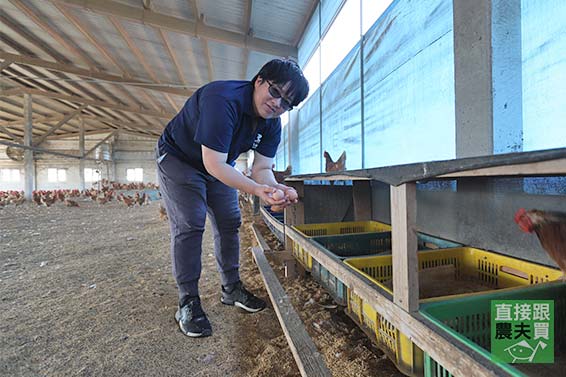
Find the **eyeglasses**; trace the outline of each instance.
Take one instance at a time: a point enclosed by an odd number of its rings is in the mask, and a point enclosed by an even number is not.
[[[272,98],[277,99],[281,98],[280,104],[281,108],[285,110],[285,111],[289,111],[293,109],[293,107],[289,101],[283,97],[280,91],[272,82],[268,81],[267,80],[268,86],[269,84],[268,91],[269,93]]]

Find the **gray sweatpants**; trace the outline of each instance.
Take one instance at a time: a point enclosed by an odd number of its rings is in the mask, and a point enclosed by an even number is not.
[[[171,235],[171,254],[173,275],[176,280],[180,299],[186,295],[198,296],[198,281],[201,275],[201,266],[202,240],[207,212],[213,228],[216,263],[221,276],[221,281],[223,285],[231,284],[239,280],[239,228],[241,224],[241,218],[236,189],[231,188],[210,175],[203,173],[169,153],[158,158],[157,166],[159,186],[168,215]]]

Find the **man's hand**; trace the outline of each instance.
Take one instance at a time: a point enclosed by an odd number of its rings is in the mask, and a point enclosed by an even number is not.
[[[298,195],[295,189],[291,187],[285,186],[284,185],[285,188],[281,190],[285,193],[285,195],[286,199],[290,201],[292,203],[297,203],[298,201]]]
[[[256,185],[254,191],[254,195],[258,196],[262,200],[267,204],[273,206],[280,206],[285,204],[286,200],[283,192],[273,187],[266,185]]]
[[[293,188],[279,184],[278,187],[284,194],[285,196],[285,201],[283,204],[279,205],[275,205],[271,206],[271,210],[274,212],[281,212],[287,207],[298,202],[298,194]]]

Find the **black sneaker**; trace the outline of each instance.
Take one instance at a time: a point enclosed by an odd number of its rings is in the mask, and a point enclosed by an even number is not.
[[[212,328],[201,306],[199,297],[194,297],[187,300],[177,311],[175,315],[175,318],[178,323],[181,330],[184,334],[190,337],[204,337],[212,335]]]
[[[266,302],[247,291],[240,281],[237,282],[226,287],[222,286],[222,293],[221,302],[226,305],[231,305],[236,306],[245,310],[252,313],[258,312],[262,310],[266,307]]]

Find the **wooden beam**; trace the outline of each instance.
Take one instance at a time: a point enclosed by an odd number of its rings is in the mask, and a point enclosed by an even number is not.
[[[342,281],[347,287],[351,289],[367,303],[380,313],[383,317],[415,343],[419,347],[426,350],[429,355],[448,370],[453,376],[495,377],[509,375],[492,362],[484,359],[481,355],[464,344],[458,343],[443,333],[439,331],[437,327],[418,313],[409,313],[392,302],[390,295],[361,275],[349,269],[347,265],[322,251],[314,241],[305,238],[291,227],[286,225],[286,235],[311,255],[332,274]]]
[[[83,77],[87,77],[97,79],[109,84],[115,84],[126,85],[179,95],[188,97],[195,91],[191,89],[174,87],[178,85],[169,85],[136,80],[131,78],[81,68],[59,62],[52,62],[32,57],[4,52],[0,50],[0,58],[13,60],[14,63],[28,65],[47,69],[59,72],[72,74]]]
[[[438,176],[440,178],[475,177],[480,176],[511,176],[522,175],[553,175],[566,174],[566,159],[557,159],[557,160],[537,162],[494,167],[470,170],[455,173],[445,174]]]
[[[94,146],[86,152],[84,154],[85,157],[95,150],[101,145],[112,137],[115,136],[118,131],[114,131],[106,137],[100,141]]]
[[[167,37],[165,32],[162,29],[156,28],[158,35],[160,36],[164,46],[169,56],[175,67],[177,75],[181,83],[186,84],[186,79],[181,66]]]
[[[78,155],[73,155],[69,154],[45,149],[36,147],[28,146],[16,143],[9,142],[0,140],[0,145],[4,145],[10,147],[19,148],[23,149],[27,151],[36,152],[55,155],[70,158],[79,159],[82,157]],[[86,160],[97,161],[96,159],[92,158],[85,158]]]
[[[416,312],[419,308],[419,294],[417,244],[416,215],[416,183],[409,183],[398,186],[391,186],[391,211],[392,233],[392,253],[393,281],[394,303],[407,312]]]
[[[66,114],[62,114],[60,115],[52,116],[48,116],[33,118],[32,120],[34,124],[54,122],[65,118]],[[95,115],[87,115],[83,114],[82,117],[86,120],[100,121],[117,122],[116,118],[111,118],[103,116]],[[0,127],[10,127],[18,125],[24,125],[24,119],[19,119],[17,120],[0,122]],[[142,123],[129,123],[137,127],[160,130],[163,128],[156,127],[156,124]]]
[[[162,14],[146,9],[130,6],[113,1],[107,0],[54,0],[56,1],[86,9],[102,14],[119,17],[147,25],[151,25],[160,28],[174,31],[206,40],[212,40],[242,48],[247,48],[257,51],[277,56],[288,57],[297,57],[297,48],[293,46],[282,44],[259,38],[248,38],[247,40],[245,35],[206,25],[196,14],[197,21],[192,21]]]
[[[74,117],[82,112],[82,110],[86,108],[85,104],[76,110],[68,114],[62,119],[54,126],[51,129],[41,136],[41,138],[34,143],[33,146],[38,146],[57,130],[59,129]]]
[[[108,18],[128,46],[131,52],[135,55],[138,60],[138,62],[142,65],[153,81],[159,83],[159,81],[152,69],[147,62],[147,61],[132,39],[129,36],[127,32],[122,25],[119,20],[112,16],[109,16]]]
[[[337,173],[337,174],[322,173],[320,174],[312,174],[312,177],[307,178],[310,180],[327,180],[331,181],[336,180],[369,180],[372,178],[365,176],[359,176],[344,174]],[[301,182],[305,180],[305,175],[295,177],[291,176],[286,178],[286,181],[291,182]]]
[[[1,72],[5,69],[9,67],[13,62],[12,60],[7,59],[0,63],[0,72]]]
[[[77,57],[82,61],[90,68],[96,68],[96,65],[91,58],[86,55],[81,51],[72,43],[68,41],[55,31],[48,23],[43,20],[31,9],[20,0],[10,0],[10,2],[29,18],[44,31],[51,36],[54,40],[58,42],[63,49],[72,53],[76,57]]]
[[[110,132],[116,131],[116,128],[111,128],[101,129],[103,128],[95,130],[85,131],[85,136],[98,135],[103,134],[107,134]],[[49,140],[58,140],[62,139],[75,138],[79,137],[79,133],[77,132],[62,134],[50,137]],[[141,133],[137,132],[130,131],[122,128],[119,133],[124,133],[139,136],[145,137],[149,139],[153,139],[158,136],[146,135],[142,135]]]
[[[164,94],[165,97],[173,109],[177,112],[181,111],[180,110],[180,106],[176,103],[173,100],[169,94]]]
[[[129,36],[127,32],[121,24],[119,20],[112,16],[109,17],[109,19],[128,46],[131,52],[135,55],[139,62],[144,68],[153,81],[157,83],[157,84],[161,84],[154,72],[147,62],[147,61],[142,53],[131,38]],[[160,106],[156,103],[154,99],[146,93],[144,93],[145,97],[152,105],[155,109],[159,110]]]
[[[29,80],[26,84],[40,89],[40,91],[35,93],[41,93],[43,89],[46,93],[53,93],[65,95],[70,95],[66,93],[66,92],[70,92],[73,96],[76,90],[82,95],[82,93],[86,93],[90,96],[94,96],[91,92],[82,87],[78,86],[77,84],[73,84],[72,90],[66,87],[62,88],[63,84],[55,86],[49,85],[53,91],[48,90],[50,89],[45,90],[44,85],[37,85],[34,80]],[[108,115],[116,117],[126,121],[132,121],[128,117],[120,113],[115,113],[104,109],[100,109],[93,107],[89,110],[98,114],[97,115],[101,116],[106,116]],[[109,101],[105,101],[105,103],[110,103],[114,105],[121,106],[126,106],[119,104],[115,104],[115,101],[112,99]],[[39,73],[30,72],[31,75],[36,75]],[[29,89],[31,88],[21,87],[18,89]],[[33,70],[33,68],[26,69],[23,71]],[[63,103],[64,106],[69,106],[69,104]],[[140,91],[144,94],[146,94],[144,90]],[[59,75],[55,75],[55,77],[62,77]],[[53,75],[48,70],[47,73]],[[73,110],[74,110],[74,106],[70,106]],[[17,90],[17,88],[13,88],[13,90]],[[0,95],[4,92],[0,91]],[[60,93],[60,91],[64,91],[64,93]],[[112,94],[111,98],[115,98]],[[60,105],[59,101],[55,101]],[[16,67],[19,69],[21,67]]]
[[[68,11],[65,7],[60,4],[53,2],[53,6],[55,6],[74,27],[79,30],[86,39],[109,61],[117,68],[122,71],[125,71],[120,63],[104,48],[88,30],[83,23],[72,14],[72,12]]]
[[[263,250],[257,247],[253,247],[252,252],[267,291],[284,333],[302,377],[303,376],[313,377],[318,376],[331,376],[323,357],[318,351],[312,340],[308,334],[300,317],[293,307],[288,296],[275,275],[264,254]]]
[[[0,125],[0,131],[4,133],[9,136],[12,140],[17,141],[21,139],[21,138],[14,134],[9,130],[5,127]]]
[[[15,96],[25,94],[30,94],[52,98],[60,99],[61,100],[93,106],[139,114],[169,119],[173,118],[177,114],[171,113],[151,111],[141,108],[137,108],[113,104],[101,101],[91,100],[75,96],[71,96],[58,93],[26,88],[15,88],[17,89],[0,90],[0,96]]]
[[[132,77],[124,67],[103,45],[99,43],[95,36],[85,27],[83,25],[79,19],[75,16],[64,6],[57,3],[52,4],[65,16],[68,21],[72,23],[74,27],[78,29],[89,42],[109,61],[122,73],[124,77]],[[138,100],[121,85],[117,85],[116,88],[120,91],[127,97],[135,103],[140,104]]]

